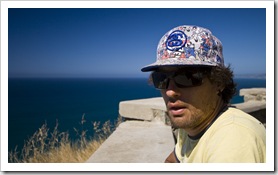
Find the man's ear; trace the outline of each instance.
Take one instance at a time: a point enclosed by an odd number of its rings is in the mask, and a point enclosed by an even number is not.
[[[218,91],[217,89],[217,95],[219,95],[219,97],[222,93],[224,89],[224,86],[222,85],[218,85],[217,87]]]

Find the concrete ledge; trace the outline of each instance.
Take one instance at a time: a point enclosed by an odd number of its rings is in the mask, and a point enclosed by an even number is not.
[[[171,131],[171,127],[159,122],[126,121],[126,122],[120,124],[119,126],[105,142],[101,146],[88,160],[87,163],[163,163],[165,159],[174,148],[174,143],[173,136]]]
[[[261,110],[266,108],[266,102],[264,101],[247,101],[247,102],[235,104],[232,105],[236,106],[239,110],[240,109],[247,113],[251,113],[252,112]]]
[[[244,102],[253,101],[266,101],[266,88],[249,88],[247,89],[241,89],[240,92],[240,96],[244,96]]]
[[[141,99],[137,100],[124,101],[120,102],[119,107],[119,114],[124,117],[127,118],[141,120],[147,121],[151,121],[155,119],[155,117],[157,117],[164,118],[166,109],[165,104],[162,98],[160,97],[156,97],[158,98]]]

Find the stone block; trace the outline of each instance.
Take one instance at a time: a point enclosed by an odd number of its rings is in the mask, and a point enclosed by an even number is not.
[[[266,102],[264,101],[249,101],[247,102],[235,104],[232,105],[236,106],[239,110],[240,109],[245,112],[248,113],[249,113],[257,111],[264,109],[266,109]]]
[[[240,92],[240,96],[244,96],[244,100],[245,102],[252,101],[266,101],[266,88],[251,88],[247,89],[241,89]]]
[[[150,121],[154,120],[155,118],[161,120],[165,120],[165,113],[166,109],[165,104],[162,98],[160,97],[156,97],[158,98],[152,98],[135,100],[125,101],[120,102],[119,107],[119,113],[122,117],[126,118],[139,120]]]

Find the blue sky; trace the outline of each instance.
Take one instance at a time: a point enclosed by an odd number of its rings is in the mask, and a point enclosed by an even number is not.
[[[191,25],[197,25],[210,29],[214,35],[220,39],[223,45],[223,52],[226,65],[231,64],[235,74],[265,74],[266,70],[266,10],[263,8],[259,9],[251,8],[179,8],[172,9],[168,8],[109,8],[96,9],[92,8],[88,9],[46,8],[45,9],[37,8],[30,9],[24,8],[10,8],[8,12],[8,65],[9,77],[146,77],[148,73],[141,73],[140,68],[155,61],[156,57],[156,48],[159,40],[167,31],[177,26],[186,24]]]

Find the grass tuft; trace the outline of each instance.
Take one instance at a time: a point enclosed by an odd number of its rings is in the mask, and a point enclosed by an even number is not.
[[[106,121],[100,128],[100,122],[91,122],[94,135],[89,137],[87,135],[88,130],[85,130],[83,126],[86,122],[84,113],[80,121],[81,130],[74,128],[74,130],[78,136],[78,138],[74,140],[71,140],[68,132],[60,132],[58,129],[59,124],[56,120],[56,124],[52,132],[50,132],[46,122],[26,141],[24,141],[24,145],[21,151],[17,151],[17,147],[13,150],[9,152],[9,163],[81,163],[86,161],[100,146],[111,134],[122,121],[122,118],[119,116],[117,120],[113,123]]]

